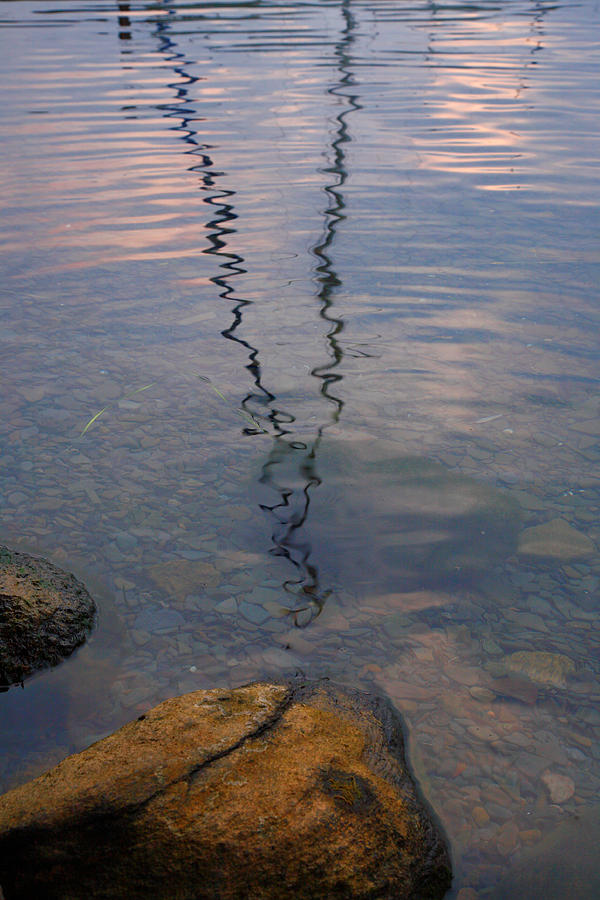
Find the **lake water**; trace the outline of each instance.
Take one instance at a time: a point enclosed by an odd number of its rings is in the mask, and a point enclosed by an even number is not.
[[[27,0],[0,3],[2,183],[0,542],[44,556],[82,577],[99,602],[99,625],[89,643],[65,664],[1,695],[1,787],[19,784],[173,694],[302,672],[388,695],[405,717],[411,763],[451,842],[455,873],[451,898],[599,896],[594,849],[600,785],[599,637],[600,539],[599,71],[600,9],[597,0],[557,3],[499,0],[477,3],[329,0],[136,2]]]

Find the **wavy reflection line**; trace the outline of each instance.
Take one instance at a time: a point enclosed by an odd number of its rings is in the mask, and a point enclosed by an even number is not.
[[[274,443],[259,480],[277,491],[280,500],[272,505],[261,505],[275,520],[272,554],[286,557],[296,569],[296,578],[285,581],[284,588],[295,597],[294,610],[296,624],[308,624],[321,610],[330,591],[321,588],[318,568],[312,560],[312,546],[304,533],[311,502],[311,490],[322,483],[316,469],[317,451],[325,429],[339,420],[344,402],[330,390],[342,377],[336,370],[344,356],[338,337],[343,329],[343,320],[332,314],[333,296],[342,283],[334,267],[331,250],[339,223],[345,219],[345,202],[342,191],[348,177],[345,162],[345,145],[351,140],[346,118],[361,107],[356,93],[347,91],[354,83],[350,53],[356,22],[350,7],[350,0],[342,0],[343,35],[335,45],[336,83],[327,89],[327,93],[345,106],[334,119],[334,136],[329,149],[330,165],[323,169],[324,174],[333,176],[333,181],[323,187],[328,201],[322,214],[324,219],[323,232],[310,251],[316,260],[315,275],[320,316],[327,324],[328,360],[310,371],[320,382],[319,392],[333,408],[332,414],[318,428],[314,440],[309,444],[293,439],[293,430],[294,416],[271,406],[277,397],[262,384],[259,350],[235,332],[242,326],[243,312],[253,302],[237,296],[231,279],[246,274],[243,257],[228,249],[228,237],[237,230],[232,225],[238,217],[232,200],[237,192],[219,187],[218,181],[225,173],[216,170],[209,152],[213,147],[200,142],[193,122],[198,121],[198,115],[188,95],[189,88],[198,80],[186,70],[192,63],[179,51],[170,31],[177,11],[173,6],[157,21],[155,34],[160,43],[160,51],[179,79],[170,85],[176,100],[159,108],[165,116],[178,119],[173,128],[190,147],[185,151],[199,160],[188,168],[200,177],[203,189],[211,193],[203,201],[215,209],[215,215],[207,224],[209,246],[203,252],[218,258],[221,272],[210,279],[220,290],[219,296],[233,303],[233,323],[220,334],[247,348],[249,361],[247,367],[256,389],[246,395],[241,405],[256,421],[256,406],[264,408],[261,418],[274,436]],[[303,484],[300,489],[277,483],[276,474],[287,461],[292,463],[292,481],[299,475]],[[267,429],[243,428],[249,434]]]
[[[330,355],[325,363],[312,369],[311,374],[320,381],[320,393],[333,408],[330,418],[318,427],[316,436],[310,445],[277,437],[262,474],[261,482],[277,490],[281,498],[278,503],[261,507],[274,517],[277,523],[272,535],[275,546],[271,553],[286,557],[297,568],[297,577],[284,583],[285,589],[296,596],[296,625],[309,624],[321,611],[331,591],[321,588],[318,566],[311,560],[312,546],[304,534],[311,503],[311,491],[322,483],[317,470],[317,452],[326,428],[338,422],[344,405],[343,400],[332,392],[332,387],[343,378],[336,370],[345,355],[338,339],[344,327],[344,320],[333,315],[334,294],[343,284],[336,271],[331,251],[339,224],[346,218],[343,190],[348,178],[345,147],[351,140],[347,118],[361,108],[357,93],[348,90],[356,83],[352,70],[350,50],[355,39],[356,21],[351,9],[350,0],[341,0],[343,23],[341,38],[335,45],[335,59],[338,78],[335,84],[327,89],[328,95],[343,103],[344,108],[334,119],[334,136],[329,149],[330,165],[321,170],[335,179],[323,188],[328,201],[323,213],[324,225],[322,234],[310,250],[316,260],[315,277],[318,287],[317,298],[320,304],[319,315],[327,324],[326,338]],[[303,454],[296,464],[305,484],[299,491],[277,483],[277,470],[291,455]]]
[[[219,290],[219,296],[233,305],[231,309],[234,321],[220,332],[225,338],[243,346],[248,352],[249,361],[245,367],[251,375],[255,390],[247,392],[240,406],[257,425],[244,426],[243,432],[247,434],[263,433],[266,429],[259,424],[251,406],[266,407],[276,398],[263,384],[258,348],[235,332],[242,326],[244,308],[252,305],[252,301],[237,296],[231,279],[247,273],[244,257],[228,249],[228,237],[237,231],[232,225],[238,218],[233,201],[237,191],[219,186],[218,180],[226,174],[217,170],[209,152],[215,149],[209,144],[201,143],[194,122],[202,120],[189,95],[190,88],[201,79],[187,71],[193,63],[180,51],[170,32],[178,10],[167,0],[163,3],[168,14],[157,19],[155,33],[159,43],[159,51],[179,79],[167,86],[175,93],[175,101],[159,106],[165,117],[178,119],[172,128],[189,147],[185,152],[194,157],[194,162],[187,169],[200,177],[202,190],[209,193],[202,199],[215,213],[206,223],[208,247],[201,252],[218,259],[221,272],[209,279]],[[271,413],[267,416],[276,432],[280,429],[277,422]]]

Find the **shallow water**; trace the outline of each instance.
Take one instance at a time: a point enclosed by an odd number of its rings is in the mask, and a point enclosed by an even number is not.
[[[1,542],[45,556],[80,575],[99,600],[100,624],[89,644],[63,665],[1,696],[2,787],[19,783],[174,693],[302,672],[386,693],[405,715],[412,766],[449,836],[456,869],[452,897],[517,896],[524,859],[543,856],[555,833],[595,814],[600,783],[598,654],[600,397],[598,276],[598,5],[529,3],[318,2],[82,3],[12,2],[0,7],[2,173]],[[559,518],[579,534],[563,532],[531,556],[531,528]],[[587,896],[584,886],[570,884],[571,896]]]

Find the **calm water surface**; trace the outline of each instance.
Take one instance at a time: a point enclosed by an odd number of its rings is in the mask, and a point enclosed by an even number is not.
[[[63,665],[1,695],[1,786],[18,784],[174,693],[302,672],[386,693],[405,716],[412,765],[450,838],[456,870],[452,897],[596,897],[600,736],[598,660],[600,399],[598,206],[600,9],[596,0],[555,4],[517,0],[471,3],[342,0],[263,2],[34,2],[0,3],[2,183],[0,542],[47,557],[81,576],[99,599],[100,624],[89,644]]]

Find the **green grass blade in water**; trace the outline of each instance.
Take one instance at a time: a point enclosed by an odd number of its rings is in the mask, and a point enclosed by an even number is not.
[[[80,435],[80,438],[84,436],[88,430],[96,421],[109,407],[105,407],[102,409],[91,418],[85,426]]]

